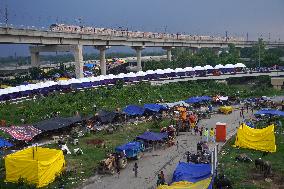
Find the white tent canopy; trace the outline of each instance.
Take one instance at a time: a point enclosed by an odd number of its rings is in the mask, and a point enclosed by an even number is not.
[[[224,66],[220,64],[217,65],[213,68],[215,69],[219,69],[224,68]]]
[[[205,68],[200,66],[196,66],[195,68],[194,66],[194,70],[198,71],[205,70]]]
[[[234,67],[239,68],[246,68],[246,66],[242,63],[238,63],[234,65],[236,66]]]
[[[213,70],[214,69],[211,65],[207,65],[203,67],[205,68],[203,69],[209,70]]]
[[[236,67],[232,64],[227,64],[226,63],[225,68],[234,68]]]

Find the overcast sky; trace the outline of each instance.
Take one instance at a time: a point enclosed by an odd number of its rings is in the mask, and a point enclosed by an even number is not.
[[[7,4],[9,23],[16,25],[23,25],[47,28],[52,23],[60,22],[72,24],[76,24],[76,19],[81,18],[84,25],[89,25],[101,27],[127,27],[133,30],[153,31],[160,32],[165,31],[174,33],[179,32],[183,32],[191,34],[218,35],[225,35],[225,31],[228,31],[229,35],[234,35],[245,36],[248,31],[249,39],[255,39],[261,35],[267,40],[270,32],[271,39],[284,41],[284,0],[193,0],[110,0],[0,0],[0,23],[5,22],[5,7]],[[14,55],[15,51],[19,55],[28,55],[28,49],[26,45],[0,45],[0,56]],[[119,51],[120,48],[114,48]]]

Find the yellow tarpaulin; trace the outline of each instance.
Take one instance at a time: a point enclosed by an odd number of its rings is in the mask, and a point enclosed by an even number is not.
[[[19,178],[25,179],[29,182],[37,185],[37,187],[41,187],[45,186],[54,181],[57,174],[61,173],[65,166],[65,162],[63,152],[60,150],[38,147],[31,147],[6,156],[5,158],[6,178],[6,182],[18,182]]]
[[[238,129],[235,143],[234,147],[240,147],[269,152],[276,152],[275,138],[274,129],[274,125],[267,126],[266,128],[260,129],[255,129],[248,126],[244,124],[242,124]]]
[[[233,111],[233,107],[231,106],[221,106],[219,109],[219,111],[225,114],[228,114],[232,112]]]
[[[210,184],[211,180],[211,176],[210,178],[205,179],[198,182],[193,183],[185,181],[175,182],[169,186],[165,185],[161,185],[156,188],[159,189],[207,189]]]

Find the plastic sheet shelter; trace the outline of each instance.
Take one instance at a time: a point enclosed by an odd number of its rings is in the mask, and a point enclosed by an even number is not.
[[[210,177],[208,178],[194,183],[186,181],[175,182],[173,183],[169,186],[165,185],[161,185],[156,188],[159,189],[212,189],[212,178]]]
[[[230,113],[232,113],[233,109],[233,107],[231,106],[221,106],[219,109],[220,112],[226,114],[226,115]]]
[[[130,158],[131,157],[135,157],[139,152],[144,151],[144,146],[142,142],[137,142],[133,141],[135,142],[130,142],[117,147],[115,149],[116,152],[125,152],[126,156],[126,157]]]
[[[193,183],[209,178],[211,175],[211,165],[209,164],[196,164],[190,163],[180,162],[177,166],[173,174],[173,177],[172,182],[177,182],[184,181],[193,182]]]
[[[189,103],[199,103],[209,101],[213,100],[212,99],[212,98],[208,96],[198,96],[196,97],[192,97],[184,101],[184,102]]]
[[[276,152],[275,136],[274,131],[274,125],[267,126],[266,128],[260,129],[255,129],[248,126],[244,124],[242,124],[238,129],[234,147],[239,147],[246,148],[263,151],[268,152]]]
[[[153,112],[159,112],[163,110],[164,110],[168,109],[164,106],[159,104],[144,104],[144,108],[147,110],[149,110]]]
[[[270,109],[263,109],[255,113],[255,115],[267,115],[280,116],[284,116],[284,112],[282,111]]]
[[[72,117],[68,117],[66,118],[58,117],[47,120],[42,121],[34,125],[34,127],[42,131],[48,131],[55,130],[67,127],[73,124],[81,121],[81,117],[79,116],[76,116]]]
[[[0,148],[7,147],[11,147],[14,145],[3,138],[1,137],[0,137]]]
[[[123,110],[124,114],[125,112],[126,114],[131,116],[142,115],[144,114],[145,110],[144,108],[136,105],[130,105],[126,106]]]
[[[99,120],[103,123],[109,123],[113,122],[114,118],[115,120],[116,114],[115,112],[105,111],[107,110],[102,110],[98,112],[98,116]]]
[[[136,137],[138,139],[149,141],[161,141],[167,138],[168,136],[168,134],[167,133],[163,133],[149,132],[147,131],[142,134]]]
[[[52,149],[39,147],[31,147],[6,156],[5,158],[6,178],[6,182],[18,182],[18,179],[21,178],[27,179],[27,181],[31,183],[36,184],[37,187],[41,187],[45,186],[54,181],[55,177],[62,172],[65,166],[65,161],[63,153],[61,150]]]

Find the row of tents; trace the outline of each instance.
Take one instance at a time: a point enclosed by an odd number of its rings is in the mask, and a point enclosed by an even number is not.
[[[14,99],[26,97],[36,94],[46,95],[51,92],[58,91],[83,89],[107,85],[113,85],[117,83],[117,81],[132,82],[146,81],[153,80],[170,78],[175,77],[192,77],[195,75],[199,75],[205,71],[210,74],[215,70],[219,70],[224,73],[229,72],[233,72],[237,68],[245,68],[245,65],[241,63],[234,64],[228,64],[224,66],[220,64],[214,67],[207,65],[203,67],[199,66],[193,67],[195,68],[190,67],[173,69],[168,68],[163,70],[161,69],[153,70],[149,70],[145,72],[141,71],[135,73],[131,72],[126,74],[122,73],[115,75],[111,74],[109,75],[77,79],[73,78],[68,80],[52,81],[42,82],[34,84],[30,84],[22,85],[14,87],[9,87],[4,89],[0,89],[0,101],[4,101]]]

